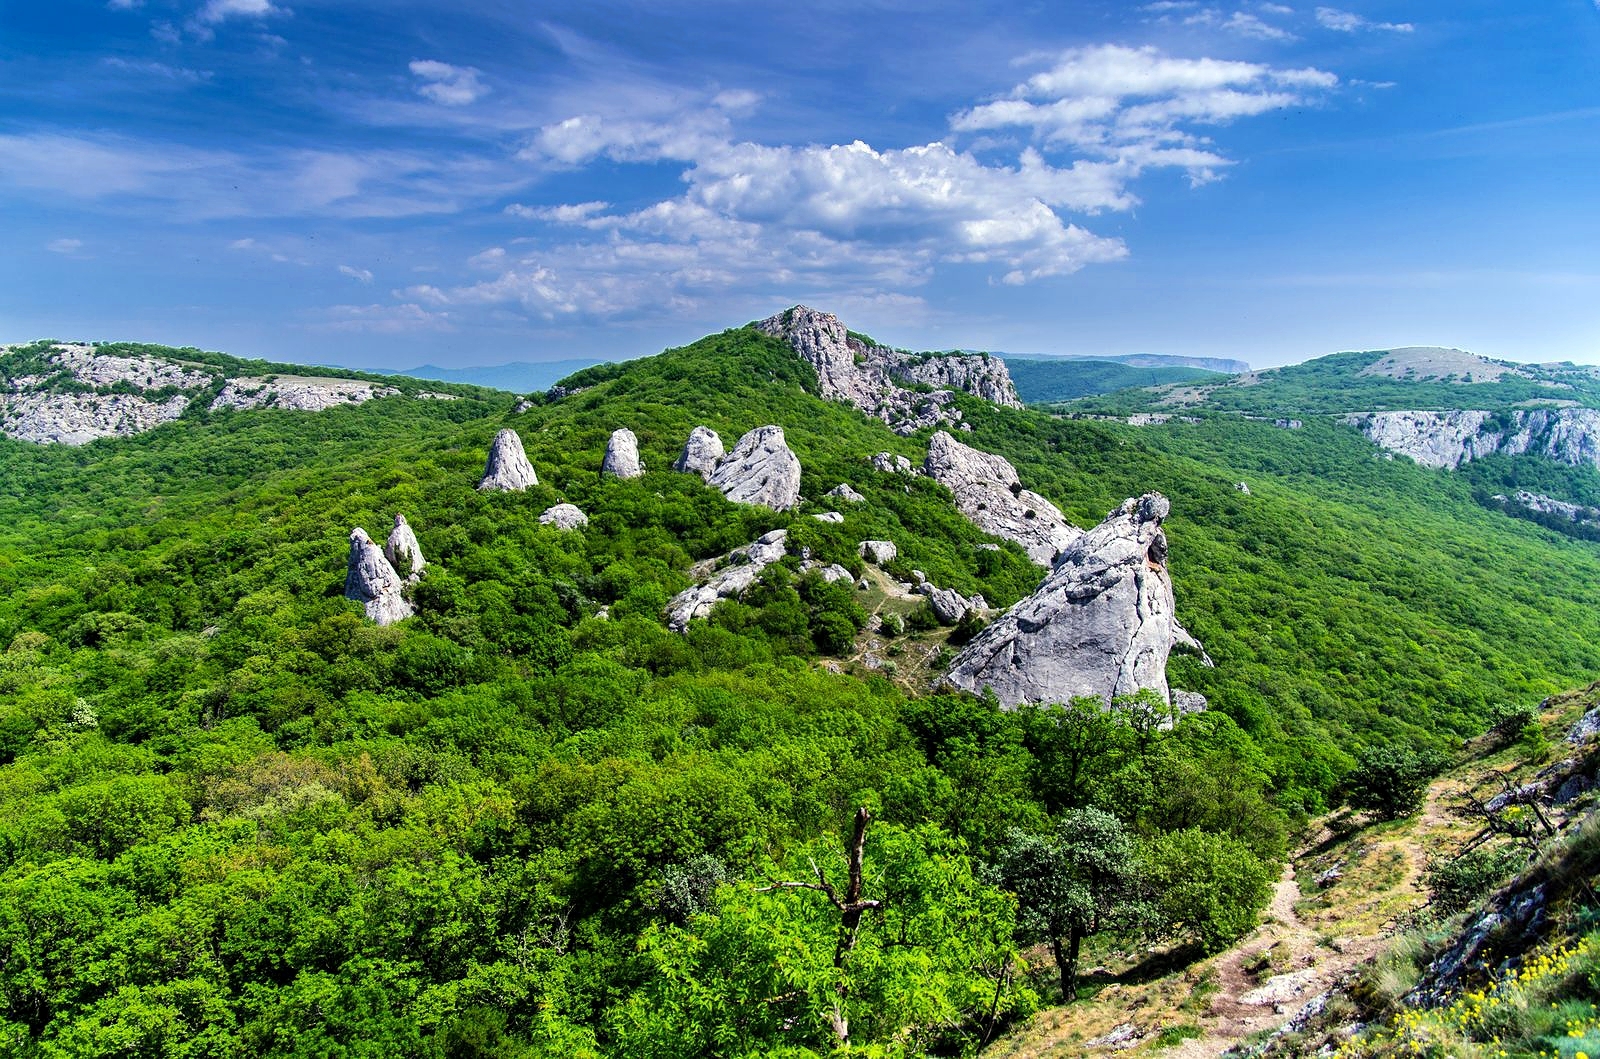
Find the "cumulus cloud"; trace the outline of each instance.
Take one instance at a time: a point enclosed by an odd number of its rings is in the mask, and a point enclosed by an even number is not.
[[[338,273],[357,280],[362,283],[369,284],[373,281],[373,273],[369,270],[359,268],[344,264],[338,265]]]
[[[1325,28],[1341,32],[1353,33],[1361,31],[1384,31],[1408,33],[1413,32],[1415,27],[1412,23],[1377,22],[1369,20],[1357,14],[1319,5],[1314,12],[1318,23]]]
[[[471,67],[461,67],[435,60],[415,60],[409,63],[410,72],[422,81],[415,87],[418,93],[431,101],[447,106],[466,106],[488,94],[491,89],[480,80],[481,71]]]

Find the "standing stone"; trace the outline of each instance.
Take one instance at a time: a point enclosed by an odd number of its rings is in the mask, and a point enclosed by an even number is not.
[[[357,528],[350,534],[350,545],[344,594],[348,598],[363,603],[367,616],[378,625],[389,625],[411,616],[415,612],[403,597],[404,584],[384,554],[362,529]]]
[[[952,492],[959,511],[979,528],[995,536],[1021,544],[1034,562],[1049,566],[1060,551],[1083,536],[1083,531],[1068,523],[1059,509],[1041,495],[1023,489],[1015,468],[1002,457],[966,446],[942,430],[931,436],[924,472]]]
[[[1171,700],[1164,667],[1172,647],[1181,644],[1199,651],[1199,646],[1177,622],[1171,581],[1166,566],[1167,542],[1160,525],[1170,507],[1166,497],[1152,492],[1126,501],[1100,524],[1066,549],[1040,587],[979,634],[955,659],[947,679],[956,686],[977,693],[991,687],[1004,708],[1024,703],[1065,703],[1078,696],[1094,696],[1108,703],[1112,698],[1151,688],[1167,703]]]
[[[699,474],[704,479],[709,479],[725,452],[722,440],[716,431],[704,426],[696,426],[689,436],[678,459],[673,463],[673,469],[680,472]]]
[[[513,429],[505,428],[497,433],[490,447],[484,475],[477,488],[481,490],[506,491],[522,491],[539,482],[534,470],[526,455],[519,435]]]
[[[790,510],[800,502],[801,467],[799,459],[788,447],[781,427],[770,425],[757,428],[743,435],[733,449],[718,465],[707,481],[735,503],[757,504],[778,511]]]
[[[589,520],[583,511],[571,503],[562,503],[550,507],[539,516],[538,522],[543,525],[552,525],[560,530],[567,531],[587,526]]]
[[[640,477],[646,472],[639,455],[637,440],[633,432],[625,427],[613,432],[608,442],[601,469],[603,474],[625,479]]]
[[[403,515],[396,513],[392,529],[383,548],[385,557],[398,575],[410,582],[418,580],[426,564],[420,545],[412,529]]]

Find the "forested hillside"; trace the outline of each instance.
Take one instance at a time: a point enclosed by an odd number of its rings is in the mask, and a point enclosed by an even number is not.
[[[1163,729],[1148,702],[1000,711],[982,698],[930,691],[926,671],[853,662],[867,617],[859,591],[777,564],[748,595],[677,635],[661,619],[692,565],[787,527],[792,548],[860,573],[859,540],[896,541],[892,570],[1009,606],[1043,576],[1018,546],[986,538],[930,479],[872,470],[879,450],[922,462],[928,430],[905,438],[818,393],[816,374],[783,343],[743,327],[625,366],[590,369],[518,414],[513,397],[463,389],[452,402],[386,397],[321,412],[202,410],[146,434],[69,448],[0,440],[0,1048],[13,1055],[708,1056],[972,1054],[1071,983],[1049,952],[1101,932],[1188,938],[1209,949],[1249,927],[1298,822],[1342,797],[1341,781],[1364,745],[1438,749],[1482,730],[1496,705],[1532,701],[1600,673],[1600,559],[1592,545],[1483,508],[1466,481],[1380,458],[1355,430],[1320,421],[1291,432],[1232,417],[1152,428],[1060,419],[958,396],[972,446],[1010,458],[1026,484],[1087,526],[1130,495],[1165,492],[1178,613],[1217,664],[1175,656],[1173,680],[1207,695],[1211,708]],[[670,463],[696,424],[730,435],[781,424],[804,469],[798,512],[737,505]],[[380,535],[398,512],[413,525],[430,565],[411,595],[416,617],[378,629],[342,593],[350,529]],[[1100,915],[1059,918],[1032,867],[1091,848],[1117,860],[1130,888]],[[476,491],[489,440],[506,425],[519,432],[541,482],[523,494]],[[606,438],[619,426],[635,431],[648,473],[630,481],[599,475]],[[921,620],[887,636],[889,659],[934,655],[957,633]],[[587,512],[587,528],[563,532],[536,519],[558,500]],[[823,523],[841,481],[866,498]]]

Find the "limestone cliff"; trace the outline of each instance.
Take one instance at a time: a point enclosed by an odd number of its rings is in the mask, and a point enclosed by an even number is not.
[[[1495,454],[1516,455],[1530,454],[1571,466],[1600,466],[1600,410],[1585,408],[1559,408],[1508,411],[1497,414],[1480,410],[1419,411],[1415,410],[1364,413],[1345,416],[1343,421],[1359,428],[1376,444],[1429,467],[1453,469],[1466,462]]]
[[[931,437],[923,472],[951,490],[961,513],[985,532],[1020,543],[1035,562],[1048,566],[1060,551],[1082,536],[1083,531],[1067,522],[1060,510],[1042,496],[1022,488],[1017,472],[1005,458],[963,445],[942,430]]]

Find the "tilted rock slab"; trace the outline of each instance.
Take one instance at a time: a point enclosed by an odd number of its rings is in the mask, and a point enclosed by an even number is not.
[[[551,525],[560,530],[567,531],[587,526],[589,519],[582,510],[570,503],[561,503],[547,509],[538,517],[538,522],[543,525]]]
[[[1166,497],[1152,492],[1126,501],[1100,524],[1068,547],[1039,588],[982,631],[955,659],[946,679],[953,685],[977,693],[992,689],[1003,707],[1012,708],[1022,703],[1065,703],[1078,696],[1094,696],[1108,703],[1112,698],[1151,688],[1167,703],[1171,701],[1165,670],[1170,651],[1177,644],[1200,648],[1176,620],[1172,584],[1166,566],[1167,542],[1160,525],[1170,509]]]
[[[682,633],[693,619],[706,617],[715,605],[725,599],[736,599],[755,583],[766,567],[782,559],[786,553],[787,529],[777,529],[764,535],[752,544],[706,563],[698,564],[697,570],[710,576],[704,582],[677,595],[669,602],[666,613],[668,627]]]
[[[985,532],[1021,544],[1034,562],[1048,566],[1062,550],[1081,538],[1084,532],[1068,522],[1058,508],[1042,496],[1022,488],[1016,470],[1006,459],[962,444],[942,430],[931,437],[923,472],[952,491],[959,512]]]
[[[612,433],[608,442],[601,468],[603,474],[625,479],[629,479],[643,476],[645,470],[639,454],[637,438],[632,431],[626,428],[621,428]]]
[[[764,506],[776,511],[784,511],[796,507],[800,500],[801,466],[799,459],[788,446],[781,427],[769,425],[757,428],[743,435],[730,453],[719,462],[707,482],[724,493],[730,501]]]
[[[506,427],[496,434],[489,451],[484,475],[477,487],[480,490],[509,491],[522,491],[539,483],[536,474],[527,457],[520,438],[515,430]]]
[[[383,548],[384,556],[398,575],[410,582],[417,580],[427,564],[414,532],[403,515],[396,513],[392,529]]]
[[[350,547],[344,595],[363,604],[368,618],[379,625],[389,625],[411,616],[414,608],[403,598],[404,583],[382,551],[360,527],[350,534]]]
[[[718,464],[725,456],[725,448],[717,432],[705,426],[696,426],[687,439],[680,455],[673,465],[673,469],[680,472],[700,474],[703,479],[709,479]]]

